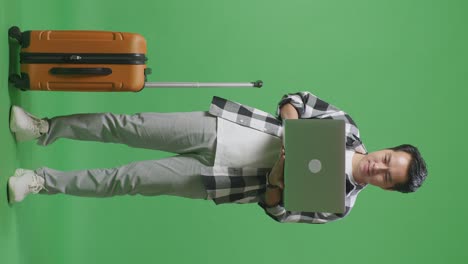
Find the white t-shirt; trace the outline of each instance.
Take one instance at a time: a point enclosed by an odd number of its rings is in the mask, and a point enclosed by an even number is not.
[[[266,133],[261,132],[251,128],[243,126],[221,118],[217,118],[217,142],[214,166],[239,167],[272,168],[279,157],[281,150],[281,139]]]
[[[354,151],[350,150],[346,150],[345,153],[345,171],[348,176],[349,180],[355,185],[358,185],[354,179],[352,172],[352,160],[355,153]]]

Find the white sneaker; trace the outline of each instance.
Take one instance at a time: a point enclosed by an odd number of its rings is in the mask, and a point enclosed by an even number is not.
[[[8,198],[10,204],[22,201],[28,194],[32,193],[37,194],[40,190],[45,189],[44,184],[45,180],[41,177],[31,170],[21,169],[16,169],[14,176],[10,177],[8,181]]]
[[[10,116],[10,128],[11,132],[15,133],[16,139],[18,142],[36,139],[42,135],[43,133],[47,133],[49,129],[49,125],[48,121],[36,117],[30,114],[20,107],[16,106],[12,106]]]

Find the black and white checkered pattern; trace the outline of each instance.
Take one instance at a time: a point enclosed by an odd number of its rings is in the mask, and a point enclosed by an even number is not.
[[[266,186],[266,176],[272,168],[232,168],[216,166],[205,168],[202,172],[209,199],[213,199],[216,204],[231,203],[248,203],[257,202],[271,218],[279,222],[324,223],[336,220],[348,215],[354,204],[356,198],[363,186],[355,185],[347,178],[346,212],[342,214],[337,214],[314,212],[297,212],[285,210],[282,201],[277,207],[267,208],[263,200]],[[346,142],[347,149],[363,154],[367,152],[359,137],[359,130],[350,116],[334,106],[323,101],[309,92],[300,92],[285,95],[279,103],[277,110],[277,118],[263,111],[218,97],[214,97],[209,111],[212,115],[276,136],[281,137],[283,132],[279,108],[288,103],[292,104],[298,112],[301,119],[308,119],[312,118],[345,120]]]
[[[270,114],[263,111],[218,97],[214,97],[210,109],[210,113],[216,116],[236,123],[245,126],[249,127],[278,137],[282,135],[282,122]]]

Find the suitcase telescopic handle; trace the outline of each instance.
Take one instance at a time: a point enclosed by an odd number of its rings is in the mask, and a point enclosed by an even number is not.
[[[112,74],[112,69],[110,68],[69,68],[55,67],[50,70],[51,75],[108,75]]]
[[[205,83],[197,82],[146,82],[144,87],[151,88],[207,88],[222,87],[226,88],[243,87],[254,87],[261,88],[263,85],[263,81],[259,80],[254,82],[237,83],[221,82],[203,82]]]

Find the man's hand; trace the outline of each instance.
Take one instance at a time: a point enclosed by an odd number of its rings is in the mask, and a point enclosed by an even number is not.
[[[272,169],[272,170],[269,175],[269,182],[273,185],[279,186],[281,188],[279,189],[284,189],[284,167],[285,155],[284,146],[282,146],[281,153],[281,154],[279,158]]]
[[[278,205],[280,203],[284,187],[284,166],[285,156],[284,147],[282,147],[281,154],[268,176],[268,180],[271,185],[275,185],[280,188],[267,188],[265,195],[265,201],[266,205],[270,207]]]
[[[268,207],[277,206],[281,200],[284,187],[284,171],[285,153],[284,146],[282,146],[280,156],[276,162],[269,175],[268,176],[268,180],[271,185],[275,185],[280,188],[267,188],[265,195],[265,202]],[[288,119],[298,119],[299,115],[296,109],[289,103],[284,105],[280,109],[280,115],[283,120]]]

